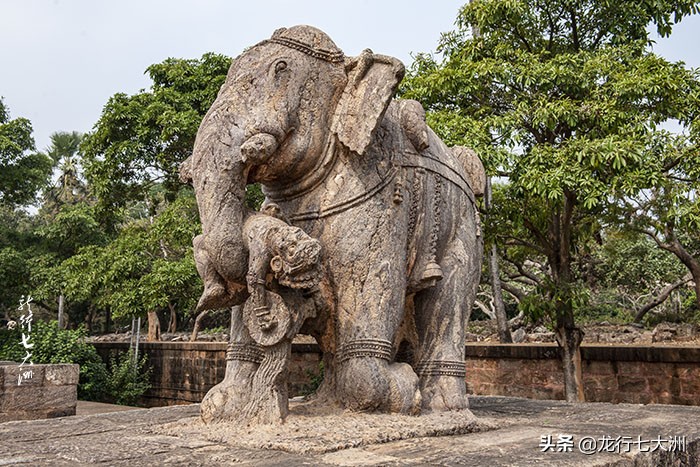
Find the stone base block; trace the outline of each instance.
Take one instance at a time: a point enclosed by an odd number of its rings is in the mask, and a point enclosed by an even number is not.
[[[47,364],[25,365],[21,366],[15,363],[0,365],[0,387],[2,391],[0,395],[0,422],[15,420],[27,420],[59,417],[71,415],[75,415],[77,399],[77,387],[79,375],[79,364]]]

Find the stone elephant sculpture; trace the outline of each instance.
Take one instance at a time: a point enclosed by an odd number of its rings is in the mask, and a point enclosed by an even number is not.
[[[474,198],[483,188],[483,168],[474,153],[464,148],[448,148],[425,123],[424,111],[418,102],[392,99],[405,70],[401,61],[366,50],[357,57],[346,57],[325,33],[308,25],[276,30],[272,37],[248,49],[234,60],[219,94],[200,126],[192,156],[182,165],[181,174],[194,185],[203,231],[194,243],[198,267],[206,285],[199,309],[242,304],[250,294],[246,279],[250,258],[241,232],[249,214],[243,204],[247,184],[261,182],[267,203],[274,203],[287,221],[320,242],[324,289],[298,292],[298,307],[311,300],[322,310],[309,315],[301,331],[315,336],[324,354],[325,376],[320,394],[352,410],[411,413],[467,408],[464,359],[464,327],[478,287],[482,253],[478,213]],[[234,319],[225,380],[209,392],[201,407],[205,420],[234,419],[251,388],[254,374],[260,362],[260,345],[252,339],[238,311]]]

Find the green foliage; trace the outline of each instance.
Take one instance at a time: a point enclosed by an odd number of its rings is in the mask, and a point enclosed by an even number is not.
[[[45,240],[47,249],[60,258],[67,258],[75,254],[81,247],[94,244],[98,245],[104,243],[107,236],[97,221],[93,207],[83,203],[70,205],[70,204],[63,205],[49,223],[41,227],[37,231],[38,235]]]
[[[0,249],[0,283],[3,287],[0,291],[0,307],[7,311],[17,308],[21,296],[25,294],[28,286],[27,279],[29,272],[25,256],[19,251],[11,247]]]
[[[80,145],[84,136],[77,132],[56,132],[51,135],[51,145],[47,154],[53,161],[58,170],[55,183],[44,190],[43,201],[40,212],[40,216],[50,221],[62,207],[88,201],[87,187],[81,176],[81,166],[82,155],[80,151]]]
[[[28,119],[20,118],[10,120],[8,110],[0,98],[0,203],[13,207],[26,205],[34,201],[37,193],[48,181],[53,164],[50,158],[40,153],[31,153],[35,148],[31,124]]]
[[[84,248],[61,264],[58,272],[64,281],[66,297],[76,301],[89,301],[103,309],[110,309],[115,318],[137,315],[144,316],[148,310],[166,309],[169,304],[188,310],[193,308],[202,286],[195,266],[191,244],[192,238],[199,232],[200,226],[198,221],[195,201],[191,191],[186,190],[153,219],[137,219],[123,226],[114,239],[104,246],[91,245]]]
[[[580,283],[568,283],[564,285],[555,284],[551,279],[546,279],[537,288],[536,293],[529,294],[520,302],[519,307],[530,321],[535,322],[544,322],[556,328],[558,318],[561,314],[563,309],[571,310],[574,315],[589,304],[590,300],[590,291]]]
[[[137,361],[135,361],[133,350],[121,354],[117,358],[111,357],[109,367],[109,374],[106,385],[107,399],[111,402],[121,405],[135,405],[139,399],[151,386],[149,381],[151,369],[148,365],[148,360],[145,354]]]
[[[660,155],[680,146],[658,129],[659,124],[673,118],[695,135],[700,107],[700,78],[698,72],[656,56],[650,51],[649,24],[654,24],[662,35],[669,35],[672,25],[698,10],[700,1],[616,2],[550,0],[535,3],[522,0],[473,0],[460,9],[456,31],[443,35],[438,50],[443,59],[424,54],[418,57],[401,89],[402,96],[420,100],[429,111],[429,120],[446,142],[473,146],[481,156],[488,173],[504,177],[504,186],[495,198],[486,223],[486,238],[495,241],[515,275],[535,294],[520,304],[533,315],[555,313],[550,318],[562,323],[577,310],[586,309],[585,288],[573,266],[591,252],[589,246],[600,235],[605,216],[618,208],[620,198],[648,190],[659,178]],[[543,266],[528,273],[527,262]]]
[[[634,291],[642,293],[653,291],[658,285],[674,282],[684,274],[683,266],[676,257],[658,248],[655,243],[648,238],[632,232],[609,232],[602,247],[596,252],[598,275],[603,287],[619,287],[629,291]]]
[[[310,370],[306,370],[307,375],[310,381],[309,384],[304,387],[303,394],[305,396],[313,394],[319,389],[324,379],[324,365],[322,361],[318,365],[318,371],[314,372]]]
[[[259,210],[263,202],[264,202],[265,196],[262,192],[261,184],[257,183],[250,185],[246,186],[245,201],[245,205],[249,208],[255,210]]]
[[[31,350],[33,363],[40,364],[74,363],[80,365],[80,376],[78,388],[78,397],[83,400],[98,400],[102,397],[107,377],[107,369],[93,346],[86,341],[87,332],[84,328],[73,330],[59,330],[55,321],[49,322],[33,321],[29,342],[35,344]],[[21,362],[26,353],[21,344],[21,331],[18,325],[14,330],[4,330],[0,333],[1,337],[0,358]]]
[[[118,358],[111,358],[109,366],[105,365],[92,344],[86,341],[87,334],[84,328],[73,330],[59,330],[56,322],[33,321],[29,342],[33,344],[31,361],[36,364],[48,364],[71,363],[80,365],[80,373],[78,389],[78,397],[82,400],[108,401],[119,404],[132,405],[150,387],[149,380],[151,370],[148,366],[145,355],[135,365],[132,352],[120,354]],[[13,329],[0,329],[0,360],[21,362],[26,355],[26,351],[21,344],[22,332],[19,325]]]
[[[209,53],[196,60],[187,60],[170,58],[159,64],[150,66],[147,71],[153,83],[150,90],[130,96],[120,93],[113,96],[106,105],[94,131],[86,136],[82,149],[84,153],[87,176],[98,199],[98,208],[102,219],[114,223],[119,216],[119,210],[125,207],[127,203],[146,199],[152,186],[157,183],[162,184],[167,202],[173,200],[181,186],[178,177],[178,167],[191,153],[198,127],[224,81],[230,62],[230,57]]]

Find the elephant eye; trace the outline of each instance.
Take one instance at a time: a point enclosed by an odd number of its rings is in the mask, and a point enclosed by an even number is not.
[[[276,74],[281,72],[287,69],[287,64],[285,61],[281,60],[282,61],[277,62],[275,66],[275,72]]]

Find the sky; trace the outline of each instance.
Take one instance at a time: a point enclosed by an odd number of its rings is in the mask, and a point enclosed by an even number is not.
[[[13,118],[26,117],[32,122],[37,149],[44,150],[50,145],[50,134],[57,131],[89,131],[98,119],[109,97],[118,92],[132,94],[149,87],[150,81],[144,74],[146,68],[169,57],[197,58],[208,51],[236,57],[244,48],[269,37],[276,28],[308,23],[324,30],[347,55],[357,55],[365,48],[401,59],[408,67],[413,53],[434,51],[442,32],[453,30],[459,8],[467,0],[245,0],[0,0],[0,93]],[[686,19],[676,27],[671,39],[658,39],[654,50],[672,61],[682,60],[690,67],[700,67],[700,15]]]

